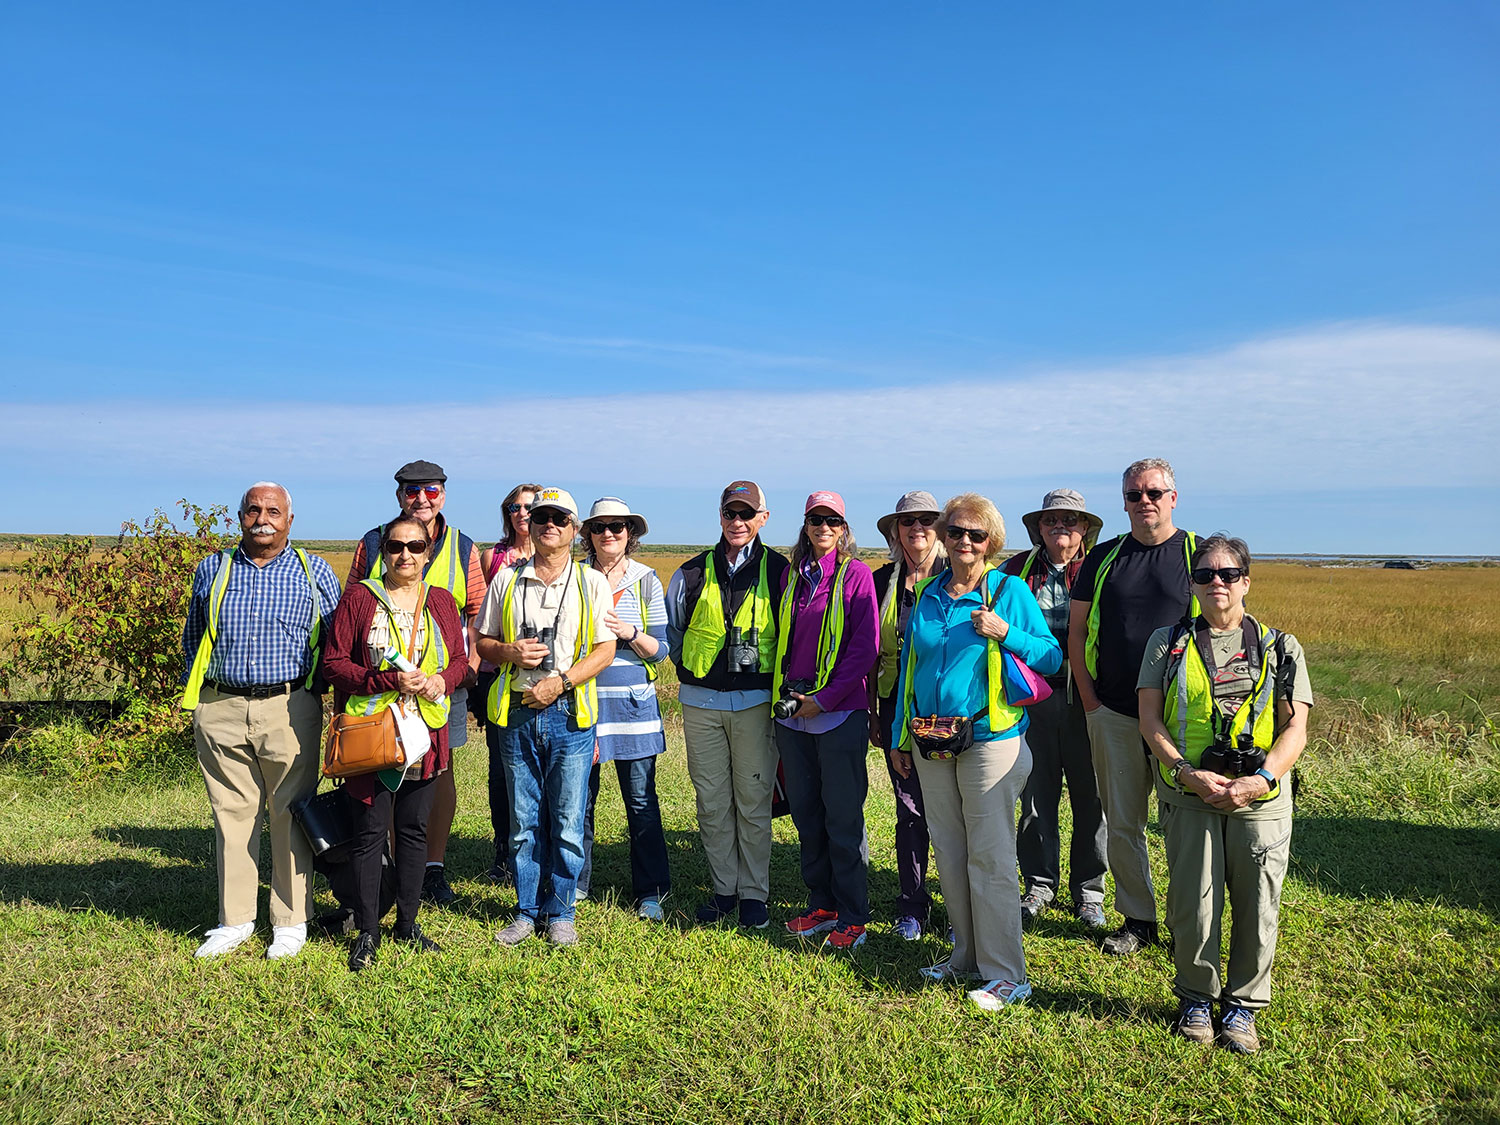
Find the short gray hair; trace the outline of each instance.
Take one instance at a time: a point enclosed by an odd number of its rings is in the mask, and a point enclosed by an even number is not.
[[[237,514],[245,511],[251,493],[260,489],[277,489],[285,496],[287,512],[291,514],[293,510],[292,498],[290,492],[285,486],[273,481],[258,481],[245,490],[240,500],[237,510]]]
[[[1152,470],[1157,470],[1164,476],[1166,487],[1170,490],[1175,491],[1175,478],[1172,467],[1167,460],[1160,458],[1144,458],[1136,461],[1127,466],[1122,475],[1122,487],[1129,482],[1131,478]]]

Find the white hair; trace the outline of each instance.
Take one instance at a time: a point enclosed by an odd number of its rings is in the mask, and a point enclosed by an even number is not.
[[[293,510],[292,499],[290,492],[285,486],[273,481],[258,481],[245,490],[240,500],[237,512],[242,514],[245,510],[251,493],[260,489],[274,489],[280,491],[285,498],[287,513],[291,514]]]
[[[1132,478],[1152,470],[1156,470],[1162,473],[1167,490],[1175,491],[1175,479],[1172,467],[1167,460],[1160,458],[1146,458],[1131,463],[1124,471],[1122,475],[1122,486],[1127,485]]]

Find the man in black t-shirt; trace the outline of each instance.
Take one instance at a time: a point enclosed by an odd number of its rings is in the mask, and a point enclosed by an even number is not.
[[[1085,710],[1092,756],[1107,825],[1107,857],[1115,885],[1115,908],[1125,917],[1123,926],[1104,940],[1104,951],[1118,955],[1130,954],[1158,940],[1156,905],[1145,836],[1152,782],[1151,759],[1139,732],[1136,686],[1146,642],[1157,628],[1179,621],[1190,610],[1189,559],[1196,537],[1175,528],[1171,519],[1177,496],[1172,468],[1166,460],[1151,458],[1132,463],[1123,473],[1124,506],[1132,527],[1129,534],[1096,546],[1087,556],[1071,590],[1069,662]]]

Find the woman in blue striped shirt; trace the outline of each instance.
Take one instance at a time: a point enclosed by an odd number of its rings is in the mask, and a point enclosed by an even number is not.
[[[656,667],[667,655],[667,619],[663,589],[655,571],[632,557],[649,526],[616,496],[596,500],[584,524],[583,537],[587,561],[605,576],[613,593],[614,608],[604,619],[619,640],[614,662],[598,675],[599,715],[597,730],[598,761],[592,770],[584,839],[585,863],[578,885],[578,898],[587,897],[591,880],[594,813],[602,764],[613,761],[626,811],[633,894],[640,918],[660,922],[664,917],[661,901],[671,886],[668,859],[655,782],[655,759],[666,747],[655,685]]]

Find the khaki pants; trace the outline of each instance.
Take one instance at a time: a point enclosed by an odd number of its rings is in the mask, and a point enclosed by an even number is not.
[[[1253,819],[1162,803],[1158,810],[1165,836],[1169,878],[1166,902],[1168,924],[1172,931],[1175,972],[1174,991],[1181,999],[1209,1003],[1219,1000],[1250,1009],[1264,1008],[1270,1002],[1272,965],[1277,941],[1280,892],[1289,861],[1293,818]],[[1230,948],[1227,973],[1220,977],[1221,927],[1227,889],[1231,916]]]
[[[1146,752],[1137,719],[1102,706],[1086,715],[1091,753],[1106,825],[1106,851],[1109,869],[1114,878],[1116,910],[1127,918],[1154,922],[1158,916],[1146,840],[1146,827],[1153,784],[1153,760]]]
[[[1026,981],[1016,846],[1016,806],[1032,767],[1032,756],[1023,736],[976,744],[953,760],[929,761],[914,753],[914,762],[920,779],[927,821],[948,916],[956,937],[950,961],[954,970],[977,973],[986,980]]]
[[[206,686],[193,718],[195,742],[215,824],[221,925],[234,926],[257,919],[259,841],[263,815],[268,816],[272,853],[270,919],[272,926],[291,926],[307,921],[311,912],[313,867],[310,846],[289,812],[291,803],[316,789],[319,774],[322,715],[320,698],[304,690],[260,700],[222,694]]]
[[[699,828],[716,894],[765,901],[769,899],[769,869],[771,848],[772,800],[777,760],[769,702],[737,712],[686,706],[682,707],[687,766],[695,789]]]

